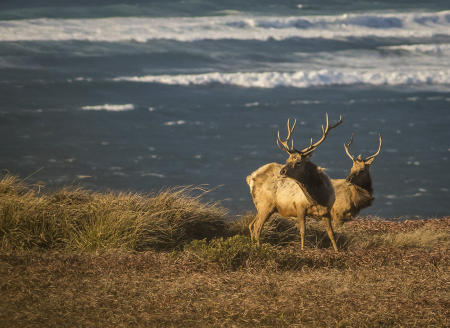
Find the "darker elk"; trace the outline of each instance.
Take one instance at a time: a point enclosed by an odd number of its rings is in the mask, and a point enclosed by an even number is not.
[[[344,146],[346,153],[353,162],[353,165],[347,178],[343,179],[332,179],[331,181],[335,191],[335,200],[331,212],[333,223],[340,225],[358,215],[361,210],[371,205],[374,199],[373,196],[372,182],[369,170],[370,166],[373,162],[376,156],[380,153],[382,145],[382,138],[379,134],[379,146],[376,153],[364,159],[359,154],[356,158],[349,153],[349,148],[353,141],[353,134],[350,140],[347,144],[344,144]]]
[[[342,117],[334,125],[329,125],[327,113],[326,118],[326,127],[322,126],[322,137],[314,144],[311,138],[310,145],[301,150],[295,149],[291,138],[296,124],[296,120],[291,128],[289,120],[287,121],[288,135],[284,142],[280,137],[279,131],[277,141],[278,147],[289,155],[285,165],[274,163],[266,164],[252,173],[246,178],[257,212],[256,216],[249,226],[251,238],[256,241],[258,245],[263,224],[272,214],[276,212],[285,217],[297,217],[301,236],[301,249],[304,250],[305,216],[323,218],[326,224],[326,229],[335,251],[338,251],[331,224],[330,211],[335,199],[334,190],[330,180],[323,169],[311,162],[310,158],[315,150],[326,138],[329,132],[342,123]]]

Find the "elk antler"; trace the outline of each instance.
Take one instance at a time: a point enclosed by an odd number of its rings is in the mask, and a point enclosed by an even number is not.
[[[353,162],[355,159],[354,160],[354,156],[351,155],[349,151],[349,148],[353,141],[354,133],[352,133],[352,135],[348,143],[346,145],[344,142],[344,146],[346,153],[350,158]]]
[[[278,133],[277,144],[280,149],[290,154],[294,153],[295,152],[299,152],[294,148],[293,141],[292,139],[291,141],[291,147],[288,146],[289,141],[292,137],[292,134],[295,128],[296,122],[296,118],[291,128],[290,125],[290,119],[288,119],[287,122],[288,135],[284,141],[281,139],[279,130]]]
[[[373,158],[374,158],[380,153],[382,145],[382,138],[380,133],[379,135],[379,147],[376,153],[366,158],[364,161],[367,161]]]
[[[312,138],[309,146],[298,152],[302,154],[303,155],[307,155],[313,152],[316,148],[318,146],[325,140],[329,131],[333,129],[342,123],[342,115],[340,115],[338,122],[330,126],[329,123],[328,117],[328,113],[326,113],[326,127],[324,128],[323,124],[322,127],[322,131],[323,135],[322,136],[318,141],[313,144],[313,142]]]

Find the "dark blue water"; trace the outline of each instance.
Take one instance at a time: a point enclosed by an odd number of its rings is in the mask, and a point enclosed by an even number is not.
[[[44,181],[49,189],[65,185],[78,185],[97,190],[156,191],[165,186],[206,184],[215,189],[208,197],[239,213],[253,208],[244,177],[260,166],[271,161],[283,162],[286,156],[275,145],[276,132],[284,129],[287,117],[296,118],[299,123],[294,137],[297,147],[307,146],[310,137],[319,138],[326,111],[333,122],[343,113],[344,124],[332,132],[314,155],[313,161],[326,168],[330,178],[344,178],[352,165],[342,147],[354,131],[353,152],[369,156],[378,148],[378,133],[383,134],[383,149],[371,168],[376,200],[373,206],[362,213],[387,217],[436,216],[448,215],[450,139],[450,13],[444,2],[420,3],[359,2],[329,1],[318,5],[313,2],[282,2],[254,1],[223,3],[211,1],[132,2],[110,1],[43,2],[13,1],[0,3],[0,167],[31,182]]]

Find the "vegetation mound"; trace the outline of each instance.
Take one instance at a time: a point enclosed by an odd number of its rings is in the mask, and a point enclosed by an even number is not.
[[[202,202],[200,198],[205,191],[195,187],[182,187],[163,190],[156,194],[144,195],[129,193],[99,193],[76,188],[66,188],[50,193],[41,193],[39,189],[27,186],[16,177],[6,176],[0,182],[0,240],[2,249],[72,249],[83,250],[116,249],[141,250],[150,249],[177,249],[195,239],[211,238],[224,235],[225,229],[226,210],[215,203]]]

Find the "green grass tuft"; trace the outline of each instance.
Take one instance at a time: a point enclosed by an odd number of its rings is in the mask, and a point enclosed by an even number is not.
[[[222,238],[214,239],[208,242],[206,239],[193,241],[185,247],[185,251],[190,252],[207,261],[213,262],[219,265],[221,269],[228,270],[235,270],[246,267],[266,266],[267,267],[274,266],[274,261],[277,250],[275,247],[269,244],[262,244],[261,247],[257,247],[255,243],[252,243],[248,237],[237,235],[227,238]]]

